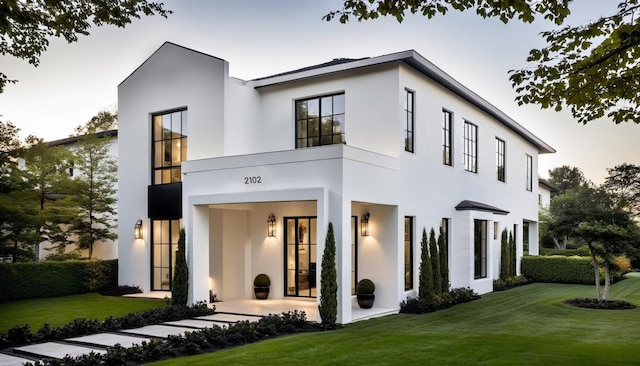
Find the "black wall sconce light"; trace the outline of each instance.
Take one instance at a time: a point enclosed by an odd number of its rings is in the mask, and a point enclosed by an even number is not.
[[[137,239],[142,239],[142,224],[143,224],[141,219],[138,219],[134,227],[134,238]]]
[[[268,237],[275,237],[276,235],[276,231],[275,227],[276,221],[275,215],[272,213],[271,213],[268,218],[267,222],[268,226]]]
[[[369,223],[370,213],[368,212],[364,214],[361,219],[361,236],[369,236]]]

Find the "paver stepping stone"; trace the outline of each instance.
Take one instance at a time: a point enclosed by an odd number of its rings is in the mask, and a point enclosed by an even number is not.
[[[29,362],[33,363],[35,361],[24,358],[8,355],[0,353],[0,365],[7,366],[22,366],[23,364],[24,363]]]
[[[132,334],[154,337],[162,338],[166,338],[170,335],[180,335],[187,331],[191,332],[195,330],[192,328],[181,327],[165,325],[150,325],[139,328],[124,330],[120,331],[122,332]]]
[[[45,343],[37,344],[14,348],[14,352],[19,353],[23,353],[36,356],[37,357],[45,357],[61,359],[68,355],[72,357],[76,357],[93,352],[105,354],[106,350],[99,348],[87,347],[54,342],[47,342]]]
[[[139,345],[144,341],[149,342],[151,338],[138,337],[127,335],[118,334],[112,333],[102,333],[91,335],[67,339],[70,341],[80,342],[88,344],[93,344],[101,346],[109,347],[113,347],[117,344],[127,348],[131,347],[135,344]]]
[[[228,323],[217,322],[213,321],[204,320],[188,319],[173,321],[162,323],[163,324],[175,326],[179,326],[197,328],[199,329],[208,328],[215,326],[223,327],[228,325]]]
[[[259,316],[245,315],[235,314],[217,313],[215,314],[209,315],[196,318],[196,319],[209,320],[227,322],[236,322],[243,321],[256,322],[262,318]]]

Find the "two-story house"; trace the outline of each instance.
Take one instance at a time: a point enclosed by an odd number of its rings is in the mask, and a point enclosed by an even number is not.
[[[364,59],[341,59],[273,76],[247,81],[229,77],[227,61],[167,42],[119,85],[119,283],[138,285],[146,291],[170,289],[179,228],[186,228],[189,272],[190,301],[206,300],[211,289],[221,300],[251,298],[253,277],[262,272],[271,278],[271,299],[306,298],[319,300],[320,265],[329,222],[334,225],[337,250],[339,323],[351,323],[354,286],[359,279],[369,278],[376,284],[376,308],[398,310],[400,301],[417,293],[421,230],[442,227],[447,242],[451,287],[470,287],[481,293],[492,292],[492,281],[499,275],[500,233],[505,228],[515,233],[518,258],[523,254],[523,237],[528,239],[528,252],[537,254],[538,183],[537,168],[538,154],[555,152],[548,144],[412,50]]]

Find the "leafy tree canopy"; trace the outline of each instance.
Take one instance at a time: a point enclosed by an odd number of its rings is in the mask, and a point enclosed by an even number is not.
[[[626,209],[635,217],[640,217],[640,166],[631,164],[624,163],[608,170],[609,176],[605,178],[604,187],[607,191],[611,193],[616,197],[619,207]]]
[[[518,94],[516,101],[520,104],[537,104],[544,108],[553,108],[558,112],[567,106],[575,118],[582,124],[607,116],[617,123],[632,121],[640,124],[640,21],[640,0],[620,0],[616,13],[598,18],[585,24],[554,29],[541,34],[547,43],[546,48],[530,50],[527,61],[533,63],[535,67],[509,71],[512,84]],[[393,16],[401,23],[408,13],[414,14],[418,13],[429,18],[455,10],[462,11],[473,10],[482,17],[498,17],[504,24],[515,18],[528,23],[532,22],[539,16],[561,26],[570,12],[571,0],[345,0],[341,10],[333,11],[324,16],[325,20],[337,19],[344,24],[352,18],[359,21],[373,19],[383,16]]]
[[[573,167],[566,165],[549,170],[549,177],[548,182],[560,190],[559,195],[563,194],[572,189],[574,190],[580,188],[590,186],[590,181],[588,181],[583,172],[577,167]]]
[[[18,0],[3,0],[0,4],[0,54],[7,54],[27,61],[34,66],[38,66],[40,62],[40,56],[47,48],[51,37],[63,37],[67,42],[72,43],[78,41],[78,35],[89,35],[89,27],[94,26],[113,25],[119,27],[124,27],[134,19],[139,18],[143,15],[148,16],[157,14],[166,17],[173,12],[165,9],[163,3],[151,2],[144,0],[77,0],[69,1],[35,0],[26,1]],[[4,89],[7,83],[14,83],[17,81],[9,79],[4,73],[0,72],[0,94]]]

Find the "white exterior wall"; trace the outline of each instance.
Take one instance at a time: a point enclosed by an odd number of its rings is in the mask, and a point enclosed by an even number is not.
[[[351,217],[370,212],[370,236],[358,238],[358,279],[371,278],[376,285],[376,307],[397,309],[400,301],[417,292],[421,230],[438,229],[442,218],[449,218],[449,263],[452,287],[471,287],[481,293],[492,291],[492,280],[499,275],[499,240],[493,240],[493,221],[500,222],[499,230],[516,228],[517,256],[522,256],[522,220],[530,221],[530,252],[537,252],[537,183],[531,192],[525,190],[525,153],[533,156],[533,179],[537,180],[537,148],[488,114],[403,63],[395,62],[256,88],[253,83],[228,78],[226,62],[167,43],[119,87],[121,155],[135,157],[120,163],[120,202],[128,207],[120,213],[120,282],[149,288],[149,240],[132,241],[133,223],[146,217],[146,190],[150,182],[150,114],[181,107],[188,108],[188,161],[183,163],[183,218],[187,233],[187,251],[190,274],[190,301],[205,300],[210,289],[221,299],[250,298],[253,278],[260,273],[268,273],[272,283],[270,297],[284,298],[284,217],[317,216],[317,281],[320,285],[320,265],[328,222],[334,223],[339,284],[339,323],[351,322]],[[344,92],[346,144],[295,149],[295,100]],[[487,278],[473,280],[473,219],[487,220]],[[404,291],[403,217],[414,216],[414,291]],[[462,157],[464,119],[478,125],[478,174],[464,172]],[[404,119],[403,106],[405,87],[415,91],[415,153],[404,152]],[[453,166],[442,165],[442,108],[453,112]],[[506,183],[496,181],[495,137],[506,141]],[[483,211],[456,211],[455,206],[465,200],[481,202],[510,212],[506,215]],[[266,237],[266,218],[273,212],[277,220],[276,238]],[[245,177],[260,177],[260,184],[246,184]],[[157,77],[169,73],[170,81]]]

